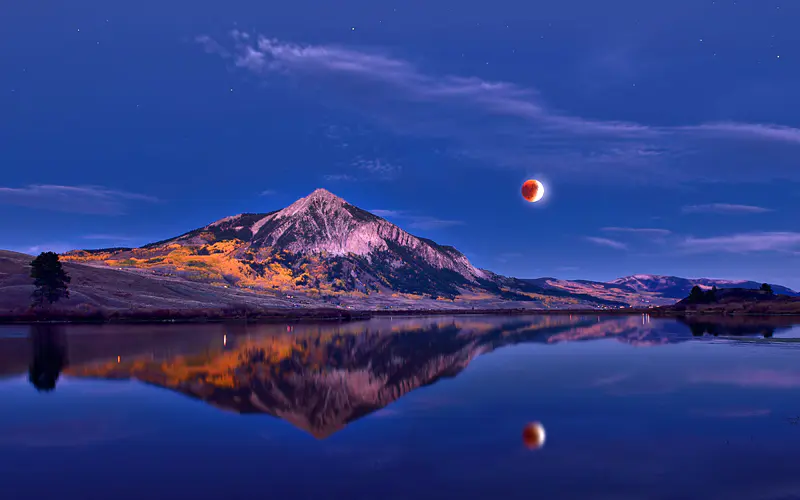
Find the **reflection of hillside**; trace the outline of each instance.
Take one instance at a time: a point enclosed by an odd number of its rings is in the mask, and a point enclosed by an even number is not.
[[[618,318],[606,318],[589,325],[577,327],[564,332],[553,335],[548,338],[548,343],[552,343],[607,338],[612,338],[624,343],[636,346],[650,346],[681,342],[688,340],[690,336],[685,328],[675,323],[654,321],[647,315],[637,315]]]
[[[740,316],[738,317],[724,316],[719,318],[695,317],[678,317],[678,321],[688,326],[694,336],[701,336],[705,334],[716,336],[745,336],[756,335],[768,338],[773,336],[776,331],[788,329],[798,322],[796,317],[788,317]]]
[[[279,325],[248,327],[239,324],[238,331],[225,325],[188,327],[200,329],[195,335],[169,340],[169,335],[150,335],[148,351],[123,356],[105,355],[103,361],[91,361],[76,353],[65,375],[119,379],[135,379],[197,398],[220,408],[241,413],[265,413],[285,420],[319,438],[327,437],[358,418],[384,407],[412,390],[458,374],[477,356],[511,344],[524,343],[548,344],[610,338],[634,345],[657,345],[691,340],[692,334],[686,326],[674,321],[651,321],[645,316],[613,317],[580,316],[498,317],[461,317],[399,318],[382,318],[364,322],[332,325]],[[71,344],[70,353],[78,351]]]

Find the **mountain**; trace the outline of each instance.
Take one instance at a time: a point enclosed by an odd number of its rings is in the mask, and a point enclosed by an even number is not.
[[[428,299],[456,303],[463,307],[482,305],[488,300],[527,303],[534,307],[620,307],[626,302],[540,286],[534,282],[501,276],[473,266],[463,254],[454,248],[412,235],[386,220],[359,208],[323,189],[317,190],[280,211],[265,213],[247,213],[225,218],[176,237],[146,245],[141,248],[122,248],[76,251],[65,254],[64,259],[71,262],[142,271],[161,276],[165,275],[208,284],[290,294],[298,293],[340,304],[348,299],[380,296],[403,300]]]
[[[627,287],[637,293],[651,293],[665,298],[679,300],[689,295],[692,288],[697,285],[706,290],[715,286],[719,289],[739,288],[748,289],[759,289],[763,283],[741,280],[740,281],[702,278],[689,279],[672,276],[650,275],[634,275],[612,280],[611,284]],[[773,284],[772,287],[777,295],[800,296],[798,292],[783,286]]]

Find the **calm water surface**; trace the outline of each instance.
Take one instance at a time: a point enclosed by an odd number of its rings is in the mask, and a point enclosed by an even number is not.
[[[622,499],[800,499],[800,346],[800,330],[786,320],[753,320],[695,325],[646,317],[481,317],[381,318],[365,322],[321,325],[17,326],[0,328],[0,499],[17,500],[49,498],[91,500],[193,499],[519,499],[605,498]],[[529,451],[520,439],[524,425],[539,420],[548,432],[544,447]]]

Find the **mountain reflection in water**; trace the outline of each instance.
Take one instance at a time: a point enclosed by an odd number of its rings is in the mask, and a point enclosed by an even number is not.
[[[655,346],[689,341],[706,334],[735,337],[768,337],[791,326],[792,320],[761,318],[722,318],[714,320],[655,321],[646,315],[622,317],[574,316],[501,317],[479,316],[378,319],[363,322],[317,325],[170,325],[168,335],[155,326],[150,334],[128,335],[126,326],[79,326],[31,325],[28,337],[0,338],[0,366],[14,373],[29,348],[29,380],[39,391],[55,390],[60,375],[80,378],[133,379],[196,398],[221,409],[242,413],[261,413],[278,417],[320,439],[326,438],[357,419],[385,407],[410,391],[459,374],[478,356],[512,344],[529,343],[551,344],[609,338],[635,346]]]

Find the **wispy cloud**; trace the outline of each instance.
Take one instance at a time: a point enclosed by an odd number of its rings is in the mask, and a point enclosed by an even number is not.
[[[599,237],[585,237],[586,240],[598,245],[616,249],[621,250],[627,249],[627,245],[619,241],[607,238]]]
[[[629,379],[632,377],[632,373],[620,373],[612,375],[598,378],[593,381],[588,385],[591,387],[602,387],[614,385]]]
[[[449,219],[443,219],[427,216],[409,216],[410,222],[408,227],[420,229],[435,229],[463,225],[464,221]]]
[[[744,253],[773,251],[794,253],[800,251],[800,232],[750,232],[704,238],[688,237],[679,245],[683,251],[691,253],[717,253],[721,252],[732,253]]]
[[[623,227],[605,227],[601,229],[606,232],[629,233],[657,236],[666,236],[672,234],[670,230],[655,228],[645,228]]]
[[[460,156],[477,159],[499,166],[527,166],[534,160],[552,170],[582,172],[580,179],[653,180],[679,182],[686,179],[725,178],[736,181],[751,178],[744,167],[754,161],[769,161],[757,179],[800,178],[796,163],[800,154],[800,129],[772,124],[717,122],[671,127],[655,126],[627,121],[590,119],[551,108],[537,90],[506,82],[490,81],[479,78],[437,74],[426,71],[422,66],[381,51],[331,45],[304,45],[233,31],[230,49],[207,36],[196,38],[208,52],[218,54],[238,67],[264,77],[291,75],[309,86],[339,93],[335,102],[367,114],[379,124],[401,133],[448,139]],[[719,149],[733,152],[726,163],[707,160],[718,157]],[[762,142],[773,143],[769,159],[764,159]]]
[[[107,234],[88,234],[83,236],[83,239],[90,240],[113,241],[123,241],[128,242],[133,241],[139,239],[132,237],[123,235]]]
[[[346,172],[324,175],[323,179],[329,181],[343,181],[352,182],[357,181],[361,182],[373,180],[384,181],[393,180],[399,175],[402,170],[401,166],[389,162],[378,158],[372,159],[367,159],[359,156],[349,163],[350,173]]]
[[[718,122],[699,125],[695,126],[679,127],[679,129],[694,132],[700,132],[727,138],[760,139],[796,144],[800,144],[800,129],[791,127],[773,124],[760,124],[725,122]]]
[[[769,409],[732,409],[728,410],[706,409],[707,410],[700,409],[689,412],[692,414],[699,416],[715,418],[748,418],[766,416],[768,416],[773,412]]]
[[[694,213],[737,214],[753,214],[770,212],[774,210],[759,206],[721,203],[713,203],[709,204],[690,205],[682,207],[682,212],[687,214]]]
[[[386,219],[395,219],[407,222],[408,227],[418,229],[435,229],[461,225],[465,223],[459,220],[445,219],[424,215],[420,215],[400,210],[373,209],[369,211],[373,214]]]
[[[263,196],[272,196],[276,194],[278,192],[272,189],[267,189],[265,190],[264,190],[258,195]]]
[[[33,185],[19,188],[7,187],[0,187],[0,203],[4,204],[66,212],[90,214],[115,215],[124,214],[127,202],[158,202],[156,198],[146,195],[116,190],[98,186]]]
[[[255,38],[239,31],[232,31],[237,46],[232,54],[236,66],[258,73],[289,72],[310,75],[331,74],[351,78],[364,79],[369,82],[387,84],[417,100],[436,102],[443,99],[453,99],[462,104],[470,104],[496,114],[545,120],[553,127],[591,134],[634,135],[638,136],[658,133],[650,127],[629,122],[597,121],[562,115],[546,110],[538,100],[538,92],[503,82],[488,82],[475,77],[437,76],[425,74],[409,62],[375,51],[370,52],[337,46],[300,45],[262,37]],[[223,55],[232,53],[219,50],[220,45],[206,37],[201,37],[197,40],[211,50]]]
[[[402,170],[401,166],[379,159],[370,159],[358,158],[352,162],[352,166],[373,175],[378,178],[385,180],[390,180],[395,178]]]
[[[392,210],[379,209],[369,210],[373,214],[383,218],[396,218],[402,216],[403,212],[402,211]]]
[[[341,181],[348,182],[355,181],[356,178],[348,174],[328,174],[323,176],[323,179],[327,181],[337,182]]]

